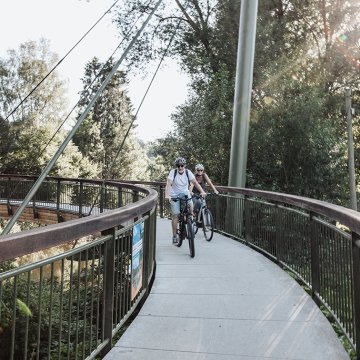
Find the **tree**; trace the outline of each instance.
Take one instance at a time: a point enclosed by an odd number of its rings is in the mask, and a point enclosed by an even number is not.
[[[223,72],[219,72],[210,79],[197,94],[195,94],[183,105],[179,106],[176,112],[172,116],[176,129],[165,138],[158,140],[156,148],[156,153],[162,156],[165,160],[164,166],[168,167],[173,165],[174,159],[179,156],[185,156],[188,166],[193,169],[198,162],[203,163],[205,167],[211,174],[212,181],[219,184],[226,184],[228,175],[228,162],[230,149],[229,144],[231,140],[231,125],[232,107],[229,99],[233,92],[233,86],[229,86],[229,79],[227,71],[225,69]]]
[[[252,186],[323,198],[331,198],[336,202],[345,201],[344,182],[346,176],[345,129],[340,112],[344,87],[355,83],[359,77],[360,60],[358,38],[360,28],[357,19],[360,13],[360,3],[351,1],[309,0],[271,0],[259,2],[250,133],[248,171],[248,184]],[[231,137],[233,97],[237,44],[239,1],[177,1],[173,5],[159,12],[152,25],[148,28],[131,59],[132,63],[138,64],[146,59],[158,56],[175,30],[175,37],[169,55],[180,59],[182,66],[192,78],[192,91],[187,103],[178,108],[173,117],[175,129],[164,138],[159,140],[156,147],[158,154],[164,156],[166,168],[171,166],[175,153],[164,146],[170,146],[193,164],[198,160],[216,172],[216,181],[226,185],[229,159],[229,146]],[[149,8],[140,6],[138,1],[129,1],[127,10],[132,9],[131,16],[124,19],[124,11],[116,19],[120,30],[124,35],[139,12],[147,13]],[[205,137],[199,130],[204,129]],[[293,143],[294,149],[287,147]]]
[[[57,59],[57,55],[51,52],[48,41],[42,39],[38,43],[31,41],[20,45],[19,50],[8,50],[8,58],[0,60],[0,136],[1,140],[0,157],[0,173],[19,173],[33,175],[39,175],[43,168],[57,150],[66,135],[65,130],[57,131],[58,126],[62,123],[65,116],[64,110],[66,102],[65,97],[66,86],[60,79],[55,71],[51,73],[45,81],[29,96],[30,92],[41,82],[50,71]],[[64,175],[60,170],[65,169],[68,176],[81,176],[85,174],[94,174],[96,167],[89,161],[81,156],[77,148],[70,144],[51,172],[50,175]],[[21,102],[21,106],[14,110]],[[53,138],[52,143],[48,142]],[[85,163],[88,167],[85,170]]]
[[[79,148],[83,155],[88,157],[92,161],[98,164],[100,171],[97,177],[112,179],[134,179],[135,174],[139,175],[138,179],[148,180],[147,172],[143,170],[146,163],[146,157],[138,142],[134,138],[132,134],[134,116],[131,103],[125,89],[126,81],[125,74],[119,70],[114,75],[107,86],[101,94],[74,137],[74,142]],[[108,74],[110,73],[113,67],[113,63],[112,58],[104,64],[100,63],[97,58],[94,58],[86,65],[83,79],[84,89],[81,94],[79,116],[81,115],[89,102],[95,94]],[[141,163],[142,173],[139,173],[136,168],[135,163]]]
[[[61,118],[65,115],[64,110],[66,102],[65,97],[65,84],[60,79],[55,71],[50,74],[43,85],[38,87],[32,95],[18,107],[19,104],[25,99],[40,81],[47,75],[58,59],[57,55],[50,51],[49,42],[42,38],[38,43],[34,41],[29,41],[20,45],[19,50],[8,50],[8,59],[0,59],[0,114],[5,120],[12,111],[13,113],[8,119],[10,121],[31,121],[33,126],[38,126],[49,123],[61,124]],[[14,113],[13,111],[17,106],[18,108]]]

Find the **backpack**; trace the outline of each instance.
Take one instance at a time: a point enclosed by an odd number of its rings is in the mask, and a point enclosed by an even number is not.
[[[190,182],[188,173],[188,169],[185,169],[186,175],[188,179],[188,185],[190,185]],[[177,174],[177,169],[175,169],[174,174],[173,181],[174,181]]]

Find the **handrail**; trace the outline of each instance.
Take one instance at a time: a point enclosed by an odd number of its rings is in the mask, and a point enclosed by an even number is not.
[[[27,358],[30,353],[38,357],[57,358],[80,358],[94,359],[107,353],[112,348],[112,338],[116,336],[127,320],[148,295],[155,272],[155,243],[157,191],[143,186],[116,181],[109,181],[47,177],[28,207],[35,220],[39,220],[39,211],[57,212],[60,223],[7,235],[0,237],[0,322],[3,333],[0,337],[1,357],[6,359]],[[34,180],[33,176],[0,175],[0,199],[6,201],[1,203],[10,211],[18,205],[20,197]],[[85,239],[75,247],[62,247],[55,255],[18,265],[24,255],[74,242],[81,238]],[[91,205],[101,189],[97,210],[101,212],[90,216],[84,211],[84,207]],[[80,218],[63,222],[63,216],[67,212]],[[12,199],[10,190],[15,188],[16,202]],[[16,189],[16,183],[22,185]],[[92,235],[88,240],[83,238]]]
[[[319,200],[293,195],[253,189],[229,187],[215,185],[222,195],[209,200],[214,216],[216,231],[220,232],[242,242],[265,255],[294,274],[304,284],[310,289],[312,297],[317,304],[324,306],[331,315],[347,339],[349,344],[357,354],[358,360],[360,357],[360,213],[351,209]],[[160,195],[161,216],[168,215],[167,205],[163,196],[165,182],[137,182],[147,186],[156,187]]]
[[[213,212],[216,231],[224,233],[262,253],[283,267],[291,271],[305,284],[309,287],[314,301],[328,310],[338,324],[354,349],[359,353],[360,345],[360,214],[354,210],[322,201],[293,195],[252,189],[217,186],[221,194],[208,200]],[[117,222],[122,223],[139,217],[150,209],[154,210],[159,195],[159,212],[162,217],[169,215],[168,203],[164,199],[165,182],[111,181],[108,185],[126,187],[132,191],[141,191],[147,196],[133,204],[126,204],[123,208],[51,226],[26,232],[32,246],[22,243],[27,252],[33,246],[43,247],[64,241],[66,237],[74,239],[97,230],[101,231],[112,228]],[[20,244],[20,235],[14,234],[0,239],[1,249],[10,239],[17,239],[16,243]],[[55,240],[45,240],[52,228]],[[5,178],[22,178],[12,175],[0,175],[0,179]],[[81,180],[90,182],[95,186],[99,185],[100,180]],[[26,180],[33,180],[33,177],[21,177]],[[69,235],[71,225],[74,232]],[[6,257],[13,256],[8,253]],[[52,181],[58,181],[57,177]]]
[[[157,192],[151,189],[141,186],[114,181],[107,181],[105,185],[111,185],[115,187],[128,189],[129,190],[143,191],[146,197],[134,203],[126,205],[119,209],[109,210],[108,212],[78,219],[67,222],[29,230],[17,233],[0,236],[0,245],[1,249],[0,256],[0,262],[44,249],[50,247],[57,246],[90,234],[96,231],[100,232],[131,220],[134,216],[139,217],[154,208],[157,202]],[[90,184],[102,185],[102,180],[91,180],[68,178],[48,177],[47,180],[64,181],[85,181]],[[33,180],[33,176],[0,175],[0,179],[5,177],[10,178]],[[16,240],[16,247],[12,246]]]

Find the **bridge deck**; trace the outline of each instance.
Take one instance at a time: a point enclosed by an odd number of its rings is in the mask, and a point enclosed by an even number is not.
[[[215,233],[212,242],[207,242],[200,232],[196,237],[196,255],[194,259],[190,258],[187,242],[180,249],[171,245],[170,220],[159,219],[157,230],[157,267],[156,278],[151,292],[139,314],[115,346],[105,358],[107,360],[222,360],[299,359],[334,360],[349,359],[331,326],[312,300],[290,276],[276,265],[258,253],[235,241]]]

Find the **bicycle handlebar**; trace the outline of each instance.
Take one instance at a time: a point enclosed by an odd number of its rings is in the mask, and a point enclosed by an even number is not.
[[[201,194],[197,193],[193,193],[193,196],[191,197],[196,198],[201,198],[202,196]],[[219,195],[213,192],[209,192],[205,194],[207,195],[205,196],[214,196]]]
[[[194,198],[198,199],[203,197],[202,196],[200,193],[193,193],[193,195],[191,196],[186,195],[183,197],[175,197],[169,198],[173,201],[185,200],[188,201]],[[205,196],[213,196],[217,195],[217,194],[213,192],[209,192],[205,194],[207,195]]]
[[[185,195],[184,197],[176,197],[170,198],[172,201],[176,202],[182,200],[188,201],[192,199],[195,196],[189,196]]]

